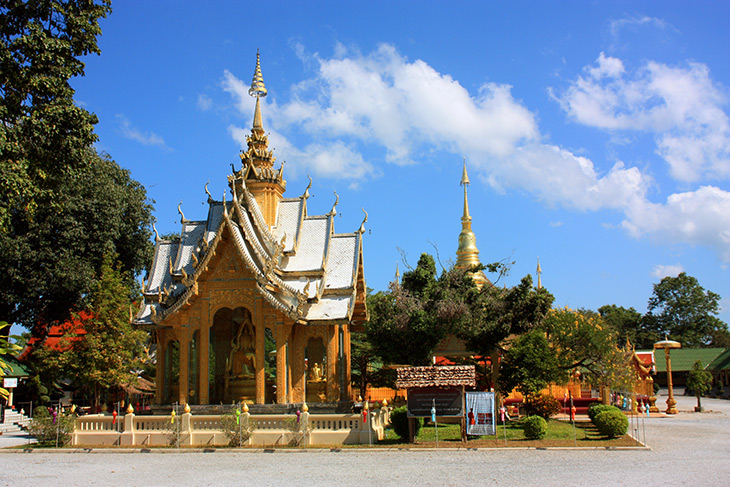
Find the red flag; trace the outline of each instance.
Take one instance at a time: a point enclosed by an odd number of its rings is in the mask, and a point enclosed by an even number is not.
[[[118,414],[116,410],[115,409],[112,413],[113,419],[112,424],[115,424],[116,422],[117,416]]]

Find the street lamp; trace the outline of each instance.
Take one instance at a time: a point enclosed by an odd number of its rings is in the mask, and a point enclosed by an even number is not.
[[[681,344],[675,341],[669,340],[666,337],[665,340],[658,342],[654,344],[654,349],[664,349],[665,351],[668,386],[668,398],[666,402],[667,405],[666,414],[677,414],[678,412],[676,408],[676,401],[673,395],[673,388],[671,370],[670,350],[672,349],[681,348]]]

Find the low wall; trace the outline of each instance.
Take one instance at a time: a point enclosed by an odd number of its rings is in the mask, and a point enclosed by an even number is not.
[[[167,446],[178,443],[182,446],[226,446],[229,442],[221,425],[221,415],[194,415],[188,412],[175,417],[171,415],[137,416],[131,412],[117,419],[104,415],[87,415],[76,419],[72,443],[76,446],[136,446],[140,447]],[[365,444],[383,439],[385,428],[389,422],[390,408],[384,407],[367,413],[367,421],[364,414],[318,414],[300,413],[301,431],[306,431],[304,445],[326,445]],[[251,415],[247,412],[241,414],[241,422],[253,422],[254,428],[246,445],[270,446],[275,445],[288,445],[296,434],[287,427],[287,419],[291,420],[295,415],[272,414],[268,415]]]

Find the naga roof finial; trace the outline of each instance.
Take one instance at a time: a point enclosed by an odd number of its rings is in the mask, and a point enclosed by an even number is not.
[[[155,236],[155,241],[158,242],[161,240],[158,232],[156,228],[156,226],[154,222],[153,222],[152,226]]]
[[[336,199],[331,210],[328,215],[334,216],[337,214],[336,207],[338,205],[339,201],[339,197],[335,190],[335,192],[334,192]]]
[[[210,201],[214,199],[208,189],[208,187],[210,180],[208,180],[205,185],[204,189],[206,194],[207,194],[209,202]]]
[[[310,195],[309,191],[312,185],[312,179],[310,175],[308,174],[307,176],[309,180],[309,183],[305,190],[305,191],[302,196],[305,200],[309,198],[311,196]]]
[[[182,201],[181,201],[178,206],[178,211],[181,216],[181,223],[184,224],[188,221],[185,217],[181,209]]]
[[[367,211],[362,208],[362,210],[365,214],[364,220],[363,221],[358,231],[358,233],[363,234],[365,230],[365,224],[368,220],[368,215]]]

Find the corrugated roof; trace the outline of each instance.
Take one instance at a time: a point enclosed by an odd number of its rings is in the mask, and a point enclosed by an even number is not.
[[[403,367],[397,369],[397,375],[396,388],[424,387],[444,387],[463,386],[476,387],[476,374],[474,365],[462,365],[460,366],[437,366]]]
[[[707,368],[707,370],[717,371],[722,370],[726,370],[730,369],[730,349],[724,349],[724,351],[717,357],[713,360]]]
[[[678,349],[671,349],[670,354],[672,372],[683,372],[690,371],[695,362],[699,359],[705,368],[718,358],[722,354],[728,349],[721,348],[699,348],[695,349],[689,348],[682,348]],[[665,352],[662,350],[655,350],[655,359],[657,372],[666,372],[666,365]]]

